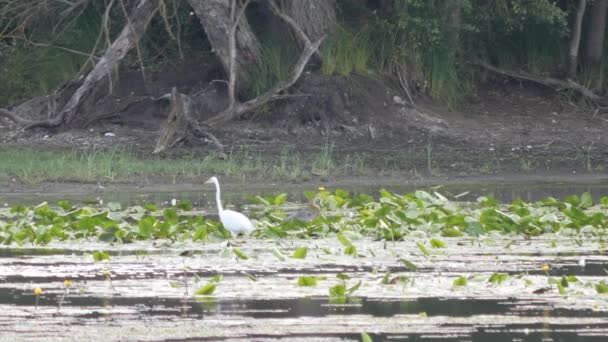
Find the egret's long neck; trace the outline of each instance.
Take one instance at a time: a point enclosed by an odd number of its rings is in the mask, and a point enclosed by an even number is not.
[[[216,201],[218,210],[218,214],[222,212],[223,210],[221,202],[220,190],[220,186],[218,182],[214,182],[216,189]]]

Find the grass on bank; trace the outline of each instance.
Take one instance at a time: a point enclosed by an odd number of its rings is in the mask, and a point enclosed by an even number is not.
[[[287,146],[280,149],[260,151],[252,147],[234,148],[226,152],[228,158],[222,159],[212,152],[182,151],[170,156],[160,156],[134,151],[125,147],[116,147],[108,149],[72,149],[54,150],[30,147],[0,146],[0,183],[12,180],[26,184],[35,184],[43,182],[80,182],[84,183],[134,181],[161,178],[164,183],[178,182],[190,178],[207,177],[211,174],[245,180],[270,180],[304,182],[316,178],[323,180],[331,178],[362,177],[373,179],[379,177],[401,177],[416,178],[426,175],[437,176],[454,174],[459,175],[490,175],[505,172],[520,172],[524,173],[559,168],[563,160],[556,159],[546,164],[541,160],[515,158],[505,160],[495,153],[484,150],[457,149],[437,150],[431,144],[400,149],[357,151],[345,151],[330,142],[314,149],[300,150]],[[580,170],[599,172],[604,170],[604,166],[588,154],[575,157]]]
[[[0,147],[0,182],[13,178],[20,182],[32,184],[48,181],[67,182],[105,182],[142,179],[149,177],[163,177],[175,181],[180,178],[207,176],[211,174],[238,178],[243,177],[255,179],[277,179],[299,181],[305,181],[315,177],[328,177],[334,175],[365,175],[370,164],[375,164],[366,153],[337,153],[333,144],[328,144],[315,151],[305,152],[296,151],[292,148],[286,147],[278,151],[259,152],[243,148],[227,151],[227,159],[221,159],[216,154],[189,153],[168,157],[143,154],[124,148],[76,150],[45,150],[26,147]],[[377,164],[379,168],[385,167],[393,169],[394,165],[388,161],[385,165]]]

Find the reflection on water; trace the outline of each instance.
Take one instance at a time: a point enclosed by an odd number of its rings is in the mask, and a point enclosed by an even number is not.
[[[479,315],[499,315],[536,316],[543,315],[549,317],[604,317],[606,312],[588,310],[557,308],[549,309],[529,306],[530,302],[522,300],[507,301],[494,299],[461,299],[430,297],[407,300],[382,300],[363,298],[353,298],[346,304],[331,304],[327,297],[283,299],[218,299],[211,297],[199,297],[195,299],[190,296],[181,298],[139,297],[119,296],[109,297],[83,296],[76,294],[70,294],[62,301],[62,307],[100,308],[115,307],[127,307],[136,308],[140,316],[184,316],[202,318],[206,316],[223,315],[245,316],[255,318],[276,318],[321,317],[332,315],[370,315],[376,317],[388,317],[396,315],[417,315],[423,313],[429,316],[469,317]],[[15,288],[0,288],[0,304],[23,306],[30,306],[36,301],[33,292]],[[56,307],[62,299],[62,293],[40,295],[39,307],[47,306]]]
[[[477,184],[447,185],[435,190],[445,195],[455,195],[468,193],[458,199],[464,201],[474,201],[480,196],[490,195],[503,202],[510,202],[518,198],[529,202],[538,200],[549,196],[564,200],[568,195],[590,192],[595,200],[603,196],[608,196],[608,184],[604,183],[590,184],[568,183],[543,183],[539,184],[524,183],[520,184]],[[0,196],[1,201],[11,206],[16,204],[27,205],[37,204],[43,201],[54,203],[60,200],[66,199],[76,203],[96,202],[101,198],[104,203],[117,202],[126,206],[137,205],[142,205],[146,203],[165,204],[174,199],[191,201],[195,207],[206,208],[214,206],[215,194],[213,189],[201,186],[198,190],[190,191],[126,192],[104,192],[92,194],[6,194]],[[239,205],[246,203],[244,195],[274,195],[284,192],[288,193],[290,201],[299,202],[307,201],[303,192],[316,189],[309,187],[295,187],[291,184],[284,187],[276,186],[265,188],[228,186],[223,189],[222,197],[224,202]],[[396,193],[405,193],[420,190],[431,190],[430,186],[418,186],[403,184],[375,184],[373,185],[360,185],[338,186],[337,188],[348,190],[355,195],[361,193],[377,195],[379,190],[384,188]],[[333,186],[327,186],[328,190],[333,190]]]
[[[129,319],[146,320],[146,317],[164,317],[161,319],[205,319],[205,317],[227,317],[232,316],[265,319],[280,319],[298,318],[302,320],[313,317],[342,316],[347,320],[349,315],[368,315],[376,317],[388,317],[396,315],[425,315],[430,318],[434,316],[461,317],[472,317],[471,325],[461,326],[462,332],[458,334],[419,334],[369,333],[376,340],[443,341],[499,341],[563,341],[586,342],[605,341],[599,337],[576,333],[580,326],[573,324],[553,324],[541,323],[519,324],[477,324],[474,320],[477,315],[512,315],[536,317],[541,316],[549,318],[562,317],[586,317],[602,317],[606,313],[587,310],[549,309],[517,309],[521,304],[525,306],[527,302],[514,300],[508,302],[491,299],[458,299],[424,298],[401,301],[384,301],[359,298],[346,305],[330,305],[326,297],[290,299],[257,300],[253,299],[241,300],[227,300],[208,298],[194,300],[190,297],[178,298],[134,297],[85,297],[74,294],[62,299],[62,294],[45,294],[40,297],[38,307],[58,307],[60,300],[63,310],[73,307],[82,309],[81,314],[74,317],[76,325],[86,325],[88,320],[107,319],[125,319],[124,310],[118,310],[116,315],[112,314],[112,309],[126,308],[135,309],[136,316]],[[10,307],[31,306],[35,300],[33,293],[4,288],[0,290],[0,305],[6,305]],[[328,333],[310,331],[308,334],[288,335],[292,338],[309,336],[319,338],[328,337],[359,340],[360,334]],[[588,330],[597,329],[603,332],[608,328],[608,324],[594,324],[584,327]],[[451,326],[449,321],[441,328],[450,330],[458,329],[458,325]],[[276,336],[254,336],[259,339],[274,339],[280,337],[280,331]],[[409,324],[404,319],[403,324]]]

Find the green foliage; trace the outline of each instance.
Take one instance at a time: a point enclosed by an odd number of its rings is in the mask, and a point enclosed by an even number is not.
[[[465,277],[459,276],[461,277],[456,278],[453,283],[453,286],[458,287],[462,287],[467,286],[468,282],[468,279]]]
[[[552,233],[574,236],[578,244],[583,236],[605,236],[608,225],[608,214],[603,200],[594,205],[589,194],[568,197],[564,202],[549,197],[532,204],[517,200],[507,206],[490,197],[483,197],[472,203],[451,202],[440,194],[421,191],[401,195],[382,190],[377,201],[366,195],[358,194],[354,198],[346,191],[338,189],[333,192],[322,190],[314,195],[324,209],[318,217],[308,222],[284,221],[286,208],[293,208],[284,194],[265,197],[254,197],[250,215],[258,220],[255,234],[275,238],[290,237],[303,238],[335,236],[344,248],[344,255],[360,256],[353,242],[364,236],[387,240],[401,239],[411,233],[430,237],[429,244],[434,249],[446,248],[446,242],[437,238],[448,226],[472,237],[490,233],[495,234],[521,235],[526,237]],[[196,241],[224,240],[230,237],[219,222],[198,216],[191,212],[191,205],[183,200],[184,205],[163,209],[150,205],[125,208],[108,204],[108,207],[77,206],[61,200],[58,207],[52,207],[45,203],[32,207],[20,206],[0,210],[0,244],[18,244],[31,243],[43,245],[55,240],[95,238],[108,243],[127,243],[138,240],[167,239],[175,241],[191,240]],[[309,248],[302,245],[293,251],[292,258],[305,259]],[[422,242],[414,242],[424,256],[431,257],[431,253]],[[507,275],[495,274],[488,281],[501,284]],[[399,258],[408,270],[416,272],[416,265],[403,258]],[[275,247],[271,251],[280,262],[286,259],[285,255]],[[249,257],[235,247],[232,251],[241,260]]]
[[[488,282],[499,285],[501,284],[509,278],[509,275],[505,273],[493,273],[488,280]]]
[[[344,26],[339,26],[331,37],[325,41],[320,50],[323,57],[323,63],[321,67],[322,73],[328,75],[340,75],[347,76],[356,73],[366,75],[372,65],[370,65],[373,54],[371,39],[369,32],[363,30],[356,32],[349,28]]]
[[[296,248],[292,257],[296,259],[305,259],[307,255],[308,249],[307,247],[303,246],[304,247],[300,247]]]
[[[298,286],[309,287],[313,287],[317,285],[317,280],[315,277],[309,276],[302,276],[298,278]]]
[[[567,52],[565,48],[568,31],[567,20],[569,8],[560,8],[556,2],[548,0],[502,0],[490,2],[477,1],[473,1],[476,11],[469,11],[465,19],[471,23],[470,27],[465,38],[465,48],[469,51],[475,51],[478,57],[487,59],[494,64],[500,67],[512,69],[524,67],[533,73],[540,74],[549,73],[559,65],[565,63]]]
[[[24,1],[16,7],[21,1],[6,1],[0,5],[0,69],[3,76],[0,85],[0,108],[34,96],[49,93],[63,82],[74,78],[82,68],[90,67],[118,34],[126,24],[125,10],[115,2],[109,13],[108,23],[102,23],[106,2],[84,2],[78,4],[62,1],[46,1],[42,6],[40,1]],[[137,46],[123,61],[123,65],[138,66],[143,62],[143,66],[149,68],[187,58],[200,58],[201,53],[209,51],[210,47],[199,21],[190,16],[190,7],[177,0],[170,0],[164,2],[162,17],[155,17]],[[127,13],[132,8],[129,2],[125,2]]]
[[[244,260],[249,259],[249,256],[239,249],[237,248],[233,248],[232,250],[235,255],[236,255],[238,259],[240,259]]]
[[[287,79],[293,63],[297,60],[297,50],[294,42],[283,34],[272,31],[270,32],[263,32],[261,35],[261,41],[262,45],[261,58],[253,70],[250,78],[249,91],[252,96],[257,96],[263,93],[280,81]]]
[[[99,261],[108,260],[110,259],[110,255],[108,253],[100,251],[93,253],[93,257],[94,261],[99,262]]]

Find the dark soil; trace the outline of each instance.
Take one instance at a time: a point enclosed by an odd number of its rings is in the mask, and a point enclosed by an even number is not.
[[[392,167],[407,178],[437,177],[454,179],[479,176],[526,175],[570,175],[575,174],[602,175],[608,166],[608,118],[564,95],[535,85],[502,80],[480,85],[458,110],[451,110],[419,93],[414,98],[415,105],[411,104],[402,90],[377,77],[361,77],[322,76],[315,73],[306,73],[289,92],[294,96],[266,106],[242,120],[234,122],[215,132],[220,140],[229,147],[241,146],[273,154],[287,146],[302,153],[317,153],[322,146],[332,143],[337,154],[366,153],[372,170],[377,162],[384,171]],[[151,153],[168,110],[168,102],[150,99],[168,93],[173,85],[186,94],[208,87],[218,87],[221,72],[213,67],[192,63],[168,68],[147,75],[145,83],[139,71],[121,72],[115,91],[98,102],[93,113],[87,113],[88,123],[86,128],[61,131],[36,130],[17,135],[13,134],[14,127],[0,121],[0,139],[6,144],[58,148],[128,146],[144,154]],[[213,151],[213,146],[198,142],[191,142],[170,153]],[[26,116],[36,116],[27,112],[27,104],[12,109]]]

